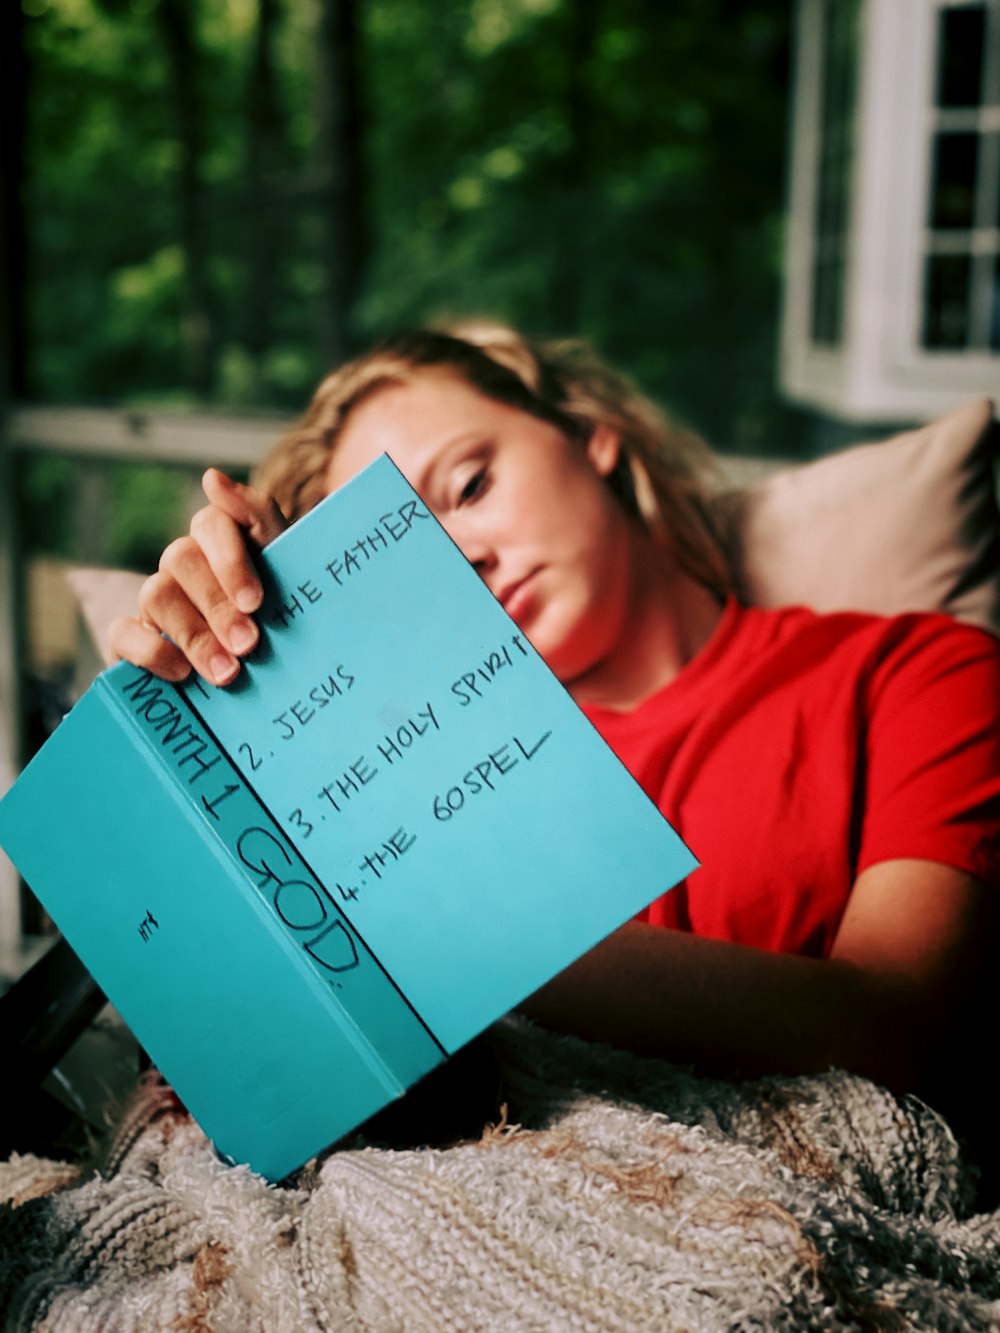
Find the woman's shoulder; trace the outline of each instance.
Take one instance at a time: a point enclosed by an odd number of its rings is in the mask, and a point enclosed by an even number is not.
[[[986,630],[939,612],[907,612],[889,616],[854,610],[820,612],[801,605],[772,608],[737,605],[731,619],[733,644],[756,650],[772,645],[821,644],[834,649],[842,646],[845,651],[872,654],[919,652],[926,647],[951,652],[969,653],[987,659],[1000,656],[1000,640]]]
[[[1000,642],[986,631],[937,613],[909,613],[890,617],[855,611],[818,612],[802,605],[771,608],[744,605],[731,598],[726,604],[712,637],[679,675],[635,707],[620,714],[595,706],[586,706],[587,715],[608,727],[642,730],[661,716],[696,716],[707,709],[731,711],[747,711],[784,697],[811,709],[836,696],[867,697],[871,704],[888,694],[919,694],[926,681],[948,677],[948,688],[961,689],[966,678],[973,677],[977,697],[1000,699]]]
[[[948,695],[967,688],[975,696],[980,709],[996,713],[1000,692],[1000,641],[988,632],[937,613],[910,612],[897,616],[877,616],[867,612],[843,611],[820,613],[806,607],[728,607],[718,643],[703,684],[717,690],[730,687],[759,689],[767,682],[768,692],[796,693],[803,698],[825,697],[832,692],[867,698],[869,706],[888,697],[918,696],[929,688]]]

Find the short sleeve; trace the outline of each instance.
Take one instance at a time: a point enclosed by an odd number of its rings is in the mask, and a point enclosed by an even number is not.
[[[945,863],[988,883],[1000,884],[1000,643],[988,633],[938,616],[905,617],[892,622],[891,637],[866,679],[868,722],[866,738],[866,763],[858,870],[887,859],[916,858]]]

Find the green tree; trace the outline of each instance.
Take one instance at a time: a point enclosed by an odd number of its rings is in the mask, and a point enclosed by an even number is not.
[[[29,365],[32,393],[47,398],[297,407],[328,364],[364,340],[399,325],[469,314],[497,315],[539,334],[581,334],[720,446],[793,450],[799,419],[778,401],[773,386],[784,165],[789,9],[783,0],[454,0],[446,5],[414,5],[408,0],[212,0],[22,0],[32,80],[29,108]]]

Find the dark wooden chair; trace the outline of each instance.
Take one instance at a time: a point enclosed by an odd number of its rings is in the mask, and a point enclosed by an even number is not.
[[[83,1033],[106,1002],[104,994],[64,939],[55,936],[51,946],[0,999],[0,1066],[4,1071],[5,1096],[0,1104],[0,1158],[13,1151],[62,1156],[86,1149],[89,1129],[80,1116],[43,1085],[55,1066]]]

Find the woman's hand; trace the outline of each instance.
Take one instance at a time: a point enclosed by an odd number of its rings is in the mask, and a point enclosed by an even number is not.
[[[259,490],[234,482],[215,469],[209,469],[201,482],[209,503],[192,518],[189,535],[173,541],[161,555],[158,572],[147,579],[141,590],[137,617],[120,617],[110,627],[109,642],[114,659],[126,659],[167,680],[181,681],[193,668],[211,684],[222,685],[231,682],[239,672],[239,659],[255,647],[260,633],[251,616],[261,605],[263,590],[251,558],[251,550],[263,548],[288,526],[275,502]]]

